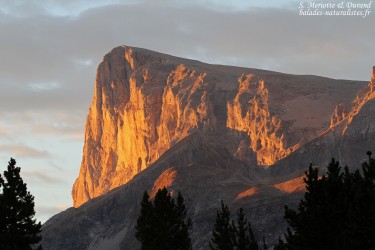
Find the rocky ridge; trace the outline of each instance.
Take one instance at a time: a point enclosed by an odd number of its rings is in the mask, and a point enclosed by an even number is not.
[[[104,57],[98,68],[95,85],[93,100],[88,113],[82,162],[80,172],[72,190],[73,204],[77,207],[88,201],[130,181],[133,177],[151,165],[181,140],[194,133],[198,133],[205,140],[219,142],[235,158],[250,166],[269,166],[286,157],[301,146],[319,136],[331,125],[348,116],[336,108],[337,117],[330,118],[338,104],[349,106],[356,93],[366,85],[362,82],[344,81],[312,76],[298,76],[260,70],[207,64],[195,61],[179,58],[139,48],[121,46],[114,49]]]
[[[271,246],[285,230],[283,210],[285,204],[295,207],[304,190],[303,173],[310,163],[323,169],[332,156],[353,168],[366,159],[365,151],[375,149],[375,102],[373,88],[375,81],[375,67],[370,83],[330,79],[316,76],[298,76],[259,70],[207,64],[161,54],[147,50],[122,46],[115,49],[105,56],[98,69],[94,98],[87,117],[85,144],[80,174],[74,186],[73,195],[75,206],[53,217],[43,225],[43,248],[48,249],[139,249],[140,245],[133,235],[142,194],[146,190],[153,196],[159,188],[166,187],[173,194],[182,192],[194,226],[191,235],[194,249],[207,249],[216,212],[221,200],[225,200],[233,212],[241,206],[252,223],[257,239],[264,237]]]

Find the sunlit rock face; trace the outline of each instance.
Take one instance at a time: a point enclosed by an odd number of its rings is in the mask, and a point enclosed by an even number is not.
[[[375,98],[375,67],[374,65],[372,72],[371,80],[366,87],[362,89],[358,92],[356,97],[349,105],[341,104],[337,105],[331,118],[330,127],[329,129],[331,129],[343,122],[345,123],[342,133],[344,134],[352,121],[354,116],[357,115],[365,103],[366,104],[370,100]]]
[[[268,91],[264,84],[264,80],[252,81],[255,75],[242,75],[238,81],[239,85],[237,94],[233,100],[228,101],[227,106],[227,113],[228,117],[227,122],[227,127],[240,131],[243,131],[247,133],[249,137],[249,145],[243,145],[247,148],[248,146],[256,155],[258,165],[271,165],[278,160],[283,158],[289,154],[298,144],[288,148],[283,140],[284,136],[282,126],[282,120],[276,115],[271,115],[269,109],[269,98]]]
[[[123,46],[114,49],[105,56],[98,67],[93,100],[87,117],[85,139],[82,162],[79,175],[73,187],[72,193],[74,206],[78,207],[85,202],[127,182],[160,158],[168,151],[173,152],[173,146],[191,134],[197,134],[207,143],[219,144],[234,157],[248,166],[269,166],[284,158],[348,116],[354,115],[353,111],[345,114],[338,106],[352,106],[358,92],[366,86],[363,82],[344,81],[312,76],[298,76],[267,71],[209,64],[175,57],[143,49]],[[366,94],[358,96],[358,103],[366,102],[372,95],[373,80]],[[186,160],[186,165],[194,163],[194,158]],[[355,104],[358,110],[361,104]]]
[[[108,53],[98,67],[94,96],[87,119],[85,140],[81,170],[73,189],[74,207],[50,218],[42,227],[42,244],[45,249],[65,250],[70,249],[137,249],[141,247],[135,236],[135,228],[140,209],[142,195],[146,189],[152,199],[159,188],[167,187],[174,198],[178,192],[182,192],[193,226],[191,236],[193,249],[204,250],[209,248],[207,239],[211,237],[216,214],[222,200],[228,205],[235,220],[237,208],[243,207],[246,216],[252,224],[255,236],[259,242],[264,236],[268,245],[273,246],[286,231],[286,223],[283,217],[285,205],[296,207],[305,189],[304,173],[311,162],[323,172],[332,157],[353,169],[358,169],[361,163],[367,159],[366,150],[375,151],[375,100],[374,95],[375,67],[370,82],[335,80],[322,77],[305,75],[298,76],[260,70],[208,64],[170,56],[143,49],[121,46]]]

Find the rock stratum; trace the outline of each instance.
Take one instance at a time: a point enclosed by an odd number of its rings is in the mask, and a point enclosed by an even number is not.
[[[338,80],[308,75],[292,75],[262,70],[218,65],[212,65],[133,47],[122,46],[113,49],[105,56],[98,67],[93,100],[88,113],[81,169],[72,191],[73,207],[51,218],[43,227],[43,246],[47,249],[141,249],[134,236],[134,229],[139,211],[140,200],[144,190],[148,190],[152,197],[159,188],[166,187],[174,194],[180,190],[185,199],[194,227],[191,235],[194,249],[207,249],[217,209],[221,200],[226,201],[232,212],[242,206],[251,221],[256,235],[260,240],[263,235],[271,245],[285,230],[283,215],[284,204],[294,206],[304,192],[303,173],[311,162],[316,166],[324,168],[333,156],[343,163],[356,168],[366,159],[365,151],[375,149],[375,95],[373,89],[375,82],[375,68],[370,82]]]

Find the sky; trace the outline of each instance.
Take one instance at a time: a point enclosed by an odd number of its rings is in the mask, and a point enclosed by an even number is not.
[[[15,158],[30,192],[35,196],[37,219],[43,222],[53,215],[72,206],[71,188],[78,175],[82,156],[86,115],[92,98],[96,69],[103,56],[114,47],[124,44],[215,64],[222,64],[264,69],[288,73],[319,75],[338,79],[369,80],[371,67],[375,64],[375,3],[370,6],[369,16],[299,16],[301,4],[307,9],[308,1],[272,0],[268,1],[240,0],[122,0],[0,0],[0,173],[5,170],[10,157]],[[339,3],[343,1],[317,1],[317,3]],[[348,3],[371,3],[368,1],[353,1]]]

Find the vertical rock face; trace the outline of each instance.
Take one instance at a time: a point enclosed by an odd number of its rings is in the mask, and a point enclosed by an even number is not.
[[[79,175],[73,187],[72,193],[74,206],[78,207],[85,202],[127,182],[166,153],[173,154],[173,146],[189,135],[196,133],[204,140],[224,147],[229,153],[249,166],[268,166],[285,157],[301,145],[315,138],[333,124],[348,116],[336,108],[337,115],[331,119],[331,115],[338,104],[348,105],[358,91],[365,86],[362,82],[340,81],[315,76],[295,76],[267,71],[206,64],[195,61],[174,57],[143,49],[122,46],[114,49],[105,56],[98,67],[93,98],[87,118],[83,156]],[[358,97],[360,103],[373,94]],[[371,94],[375,76],[369,86]],[[323,102],[324,108],[319,107]]]
[[[198,73],[193,70],[188,69],[182,64],[171,64],[167,56],[153,57],[153,53],[142,51],[144,53],[134,53],[132,48],[124,47],[114,48],[105,58],[99,66],[95,86],[94,96],[87,119],[84,150],[80,174],[73,187],[72,191],[74,206],[78,206],[91,198],[98,196],[118,186],[127,182],[136,174],[144,169],[168,149],[202,124],[206,127],[214,126],[215,121],[208,98],[209,85],[205,80],[205,73]]]
[[[268,90],[264,87],[264,81],[261,80],[257,81],[253,81],[254,75],[243,75],[239,80],[239,87],[238,92],[233,100],[228,102],[227,106],[228,112],[227,127],[237,130],[246,132],[249,136],[250,146],[251,150],[256,153],[258,165],[271,165],[278,160],[283,158],[289,154],[293,149],[293,147],[288,148],[283,140],[284,135],[282,128],[282,122],[280,118],[275,115],[270,114],[268,102],[269,100]]]
[[[157,128],[158,140],[157,151],[161,154],[171,147],[171,146],[185,137],[193,130],[199,128],[214,128],[216,121],[213,111],[213,106],[209,99],[209,91],[213,89],[213,84],[208,83],[205,78],[207,74],[203,73],[198,73],[193,70],[188,69],[180,63],[175,70],[172,70],[167,79],[167,83],[165,87],[161,102],[162,103],[159,123]]]

